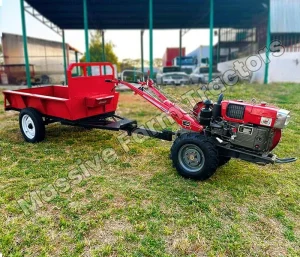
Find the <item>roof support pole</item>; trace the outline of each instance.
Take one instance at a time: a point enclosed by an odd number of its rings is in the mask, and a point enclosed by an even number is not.
[[[218,41],[217,56],[217,65],[219,63],[220,59],[220,41],[221,37],[220,34],[221,30],[219,27],[218,32]]]
[[[153,76],[153,0],[149,0],[149,55],[150,73],[150,77],[152,80]]]
[[[67,67],[66,52],[65,36],[65,32],[66,31],[62,30],[62,40],[63,56],[64,70],[65,82],[66,86],[68,84],[67,75]]]
[[[25,63],[26,75],[26,79],[28,88],[31,88],[31,77],[29,63],[28,51],[27,40],[26,26],[25,13],[24,4],[24,0],[20,0],[21,17],[22,27],[23,42],[24,54]]]
[[[75,51],[75,60],[77,64],[78,62],[78,53],[79,52]],[[78,77],[80,75],[79,72],[79,68],[77,65],[76,69],[76,73]]]
[[[86,58],[86,62],[90,62],[90,58],[89,45],[89,39],[88,22],[88,13],[87,4],[87,0],[83,0],[83,10],[84,22],[85,38],[85,39],[86,56],[85,56]]]
[[[182,57],[182,31],[180,28],[179,35],[179,65],[180,69],[182,65],[182,59],[181,61]]]
[[[209,69],[209,82],[213,81],[212,80],[213,64],[213,37],[214,19],[214,0],[210,0],[210,52]]]
[[[104,30],[101,31],[102,43],[102,61],[105,62],[106,60],[105,45],[105,34]]]
[[[265,72],[264,80],[264,84],[268,84],[269,70],[269,57],[270,53],[271,35],[271,10],[270,12],[271,6],[270,0],[269,0],[268,9],[268,18],[267,27],[266,44],[266,49],[267,47],[266,54]]]
[[[105,62],[106,60],[105,45],[105,33],[103,29],[101,32],[102,37],[101,35],[102,39],[102,61]],[[104,73],[106,76],[106,66],[104,66]]]
[[[143,38],[144,34],[144,30],[141,30],[141,36],[140,34],[141,38],[141,71],[143,75],[143,80],[144,78],[144,42],[143,40],[144,36]]]

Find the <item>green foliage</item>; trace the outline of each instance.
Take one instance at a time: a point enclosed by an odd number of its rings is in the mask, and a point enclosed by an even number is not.
[[[153,66],[159,68],[163,66],[163,62],[162,58],[155,58],[153,61]]]
[[[103,54],[102,40],[101,31],[97,30],[93,35],[91,32],[91,40],[89,48],[90,52],[90,58],[91,62],[99,62],[104,61]],[[118,64],[118,58],[114,52],[113,50],[114,46],[112,42],[109,42],[105,44],[105,61],[110,62],[114,64]],[[86,59],[86,55],[85,54],[80,61],[84,63]]]

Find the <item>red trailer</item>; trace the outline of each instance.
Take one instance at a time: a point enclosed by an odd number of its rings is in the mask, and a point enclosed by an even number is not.
[[[164,53],[163,60],[163,67],[169,66],[173,66],[173,59],[179,56],[180,56],[180,48],[175,47],[177,48],[166,48],[165,55]],[[181,56],[185,56],[185,48],[182,48],[181,51]]]
[[[83,63],[81,64],[71,64],[68,69],[68,86],[50,86],[10,91],[4,91],[4,106],[6,111],[13,110],[20,111],[19,122],[21,131],[26,141],[34,143],[42,141],[45,137],[45,125],[55,122],[61,122],[62,124],[92,128],[127,131],[128,135],[136,133],[165,140],[172,141],[175,134],[176,138],[171,149],[171,157],[174,166],[181,175],[185,177],[203,180],[212,176],[219,166],[226,164],[232,157],[260,164],[275,163],[285,163],[294,162],[296,158],[279,159],[271,152],[280,141],[282,129],[288,124],[290,112],[276,107],[268,106],[264,103],[260,104],[223,100],[223,93],[219,97],[217,103],[213,103],[209,100],[199,102],[191,112],[187,112],[171,101],[155,87],[153,82],[150,78],[145,82],[139,82],[140,88],[129,83],[115,79],[114,67],[109,63]],[[119,96],[115,89],[119,84],[123,84],[153,105],[174,119],[183,128],[176,133],[165,130],[160,132],[138,127],[136,120],[131,120],[115,115]],[[78,66],[82,68],[83,74],[78,77],[72,77],[72,69]]]
[[[56,122],[61,122],[62,124],[93,128],[113,130],[126,130],[130,134],[134,131],[137,133],[142,133],[143,129],[137,130],[137,122],[114,115],[118,105],[119,93],[115,91],[116,85],[110,82],[115,78],[115,71],[112,63],[102,63],[87,63],[71,64],[68,68],[67,72],[68,80],[68,86],[63,86],[59,85],[38,87],[15,90],[9,90],[3,91],[4,97],[4,107],[6,111],[13,110],[20,111],[20,117],[19,121],[21,131],[26,141],[34,143],[42,141],[45,137],[45,125]],[[159,132],[155,132],[148,130],[144,131],[154,137],[171,141],[173,133],[169,131]],[[82,76],[72,77],[72,70],[79,66],[83,72]],[[140,95],[144,96],[146,93],[128,83],[124,82],[127,86]],[[158,101],[153,98],[153,102]]]

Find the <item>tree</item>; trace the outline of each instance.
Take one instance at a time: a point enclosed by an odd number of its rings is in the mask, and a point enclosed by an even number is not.
[[[162,58],[156,58],[153,60],[154,66],[154,67],[158,67],[156,68],[162,67],[163,62]]]
[[[121,68],[121,70],[130,70],[135,69],[133,68],[140,69],[141,67],[141,59],[134,59],[126,58],[128,59],[123,59],[119,64]],[[144,67],[149,66],[149,61],[145,60],[144,61]]]
[[[93,62],[99,62],[104,61],[103,58],[103,52],[101,36],[101,31],[96,29],[95,33],[91,33],[91,41],[89,47],[90,57],[90,61]],[[118,58],[114,52],[113,50],[114,46],[113,42],[109,42],[105,44],[105,61],[110,62],[114,64],[118,64]],[[80,61],[84,63],[86,59],[86,55],[85,54]]]

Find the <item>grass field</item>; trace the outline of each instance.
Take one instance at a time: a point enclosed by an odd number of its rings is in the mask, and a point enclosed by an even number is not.
[[[261,167],[234,159],[223,167],[210,179],[204,182],[191,181],[178,176],[169,159],[169,151],[171,143],[149,138],[140,144],[137,139],[129,143],[129,151],[125,152],[116,138],[122,134],[117,132],[90,130],[53,124],[48,125],[46,141],[38,144],[29,144],[24,142],[18,127],[18,114],[14,112],[5,112],[0,108],[0,252],[4,257],[11,256],[260,256],[300,256],[300,161],[290,164]],[[225,98],[264,101],[292,111],[292,120],[283,133],[283,140],[275,151],[280,157],[300,156],[300,85],[285,84],[287,85],[239,85],[225,91]],[[161,113],[139,97],[128,92],[121,95],[118,114],[136,120],[141,125]],[[167,87],[166,91],[177,98],[193,87]],[[1,95],[0,104],[3,105],[3,99]],[[18,201],[27,213],[23,212]]]

